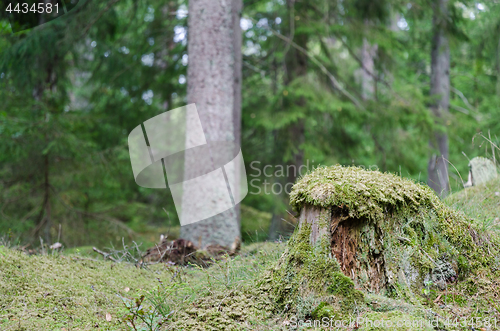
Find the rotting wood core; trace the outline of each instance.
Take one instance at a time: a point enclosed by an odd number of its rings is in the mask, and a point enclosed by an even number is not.
[[[330,244],[332,255],[335,256],[340,265],[342,272],[353,280],[357,286],[362,287],[369,291],[380,292],[387,284],[384,264],[384,259],[380,242],[380,230],[373,224],[369,224],[367,220],[350,218],[346,218],[333,213],[330,223]]]
[[[320,243],[321,238],[327,238],[329,245],[329,250],[339,263],[342,272],[353,280],[357,288],[362,288],[369,291],[378,293],[386,289],[388,282],[386,275],[384,255],[382,244],[382,230],[373,222],[369,222],[367,218],[360,218],[360,219],[349,217],[343,214],[341,209],[335,207],[327,209],[314,206],[306,205],[302,210],[299,222],[299,226],[305,223],[311,224],[311,231],[310,242],[314,245]]]

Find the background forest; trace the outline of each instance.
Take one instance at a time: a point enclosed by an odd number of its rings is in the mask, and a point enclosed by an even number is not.
[[[428,162],[434,150],[428,139],[437,133],[444,134],[449,141],[450,185],[452,191],[460,190],[468,172],[468,159],[477,156],[493,157],[492,146],[500,143],[500,1],[448,1],[445,22],[437,25],[431,0],[309,0],[246,0],[243,4],[241,26],[243,35],[242,110],[241,144],[249,183],[249,193],[242,205],[242,234],[245,241],[272,239],[286,232],[290,219],[286,184],[295,181],[297,175],[286,171],[287,166],[354,165],[391,172],[422,182],[428,181]],[[1,16],[0,24],[0,235],[36,245],[41,237],[48,243],[59,241],[66,247],[117,244],[123,239],[154,243],[162,232],[175,237],[179,222],[169,190],[142,189],[134,182],[126,137],[135,126],[156,115],[186,104],[187,67],[189,63],[187,48],[187,1],[127,0],[87,0],[65,16],[37,28],[13,34],[7,17]],[[437,120],[432,108],[437,98],[431,94],[432,41],[439,27],[446,36],[450,53],[449,74],[450,80],[449,109]]]

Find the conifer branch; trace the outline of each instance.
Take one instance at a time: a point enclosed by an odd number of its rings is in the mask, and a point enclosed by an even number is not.
[[[366,110],[362,103],[349,92],[345,89],[332,73],[317,59],[312,55],[307,52],[307,50],[297,44],[288,38],[277,31],[266,25],[263,27],[279,38],[286,42],[293,47],[308,57],[313,63],[317,65],[322,72],[329,78],[333,86],[336,88],[356,105],[360,109],[366,112]],[[249,18],[255,23],[257,23],[255,19]]]

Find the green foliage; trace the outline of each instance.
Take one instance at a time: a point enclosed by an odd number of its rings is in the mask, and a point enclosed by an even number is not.
[[[462,152],[469,157],[494,153],[475,137],[478,132],[491,132],[491,141],[498,146],[500,92],[498,58],[499,4],[450,1],[451,84],[450,115],[437,124],[428,108],[432,7],[424,0],[408,2],[398,0],[341,2],[324,0],[298,1],[286,5],[278,0],[245,1],[242,16],[247,23],[243,32],[242,147],[247,169],[254,160],[264,165],[334,164],[353,165],[394,173],[419,181],[425,181],[429,150],[427,142],[433,130],[440,129],[448,133],[450,144],[450,162],[457,168],[449,171],[456,188],[461,188],[460,177],[466,178],[467,161]],[[6,18],[0,19],[0,187],[0,233],[12,230],[20,240],[38,244],[39,235],[47,242],[55,241],[62,226],[61,240],[67,247],[88,244],[118,244],[122,237],[137,238],[129,231],[179,225],[170,191],[139,188],[133,180],[127,148],[127,134],[145,120],[186,103],[186,77],[187,57],[186,40],[181,38],[186,30],[187,1],[101,1],[88,0],[75,11],[35,29],[11,35]],[[360,49],[364,39],[378,46],[375,56],[375,96],[368,100],[361,100]],[[243,203],[281,219],[289,206],[287,194],[283,189],[281,194],[250,194]],[[264,227],[259,222],[259,229],[245,228],[241,234],[248,240],[264,240]],[[294,175],[255,178],[284,186],[293,182]],[[359,107],[342,89],[358,101]],[[331,76],[339,82],[334,87]]]

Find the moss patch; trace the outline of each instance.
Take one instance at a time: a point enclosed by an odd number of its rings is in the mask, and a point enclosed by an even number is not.
[[[409,330],[428,331],[434,330],[434,328],[429,320],[421,317],[409,315],[399,311],[391,311],[389,312],[371,312],[361,317],[359,325],[363,330],[370,331],[381,331],[388,330],[405,331]]]
[[[337,165],[330,167],[320,167],[301,178],[293,187],[290,197],[290,203],[298,211],[306,204],[340,210],[351,218],[365,219],[379,223],[381,228],[391,234],[388,239],[399,246],[397,236],[403,234],[403,243],[423,248],[422,254],[440,258],[434,252],[436,245],[467,258],[467,262],[462,264],[469,272],[480,267],[491,266],[496,263],[494,258],[500,244],[498,236],[490,237],[476,225],[474,221],[463,214],[449,207],[439,199],[429,187],[392,174],[366,170],[356,167],[345,167]],[[402,229],[402,233],[395,233],[396,229]]]
[[[151,271],[142,270],[130,265],[95,261],[76,257],[58,256],[28,256],[23,253],[2,248],[0,259],[0,325],[4,328],[15,327],[19,330],[59,330],[64,327],[68,328],[85,330],[98,327],[102,330],[117,330],[122,328],[118,315],[122,310],[123,304],[119,296],[135,295],[154,288],[159,284],[156,278],[151,276]],[[158,268],[157,275],[161,280],[169,277],[168,273]],[[111,321],[106,321],[106,313],[111,314]]]
[[[240,257],[223,261],[218,261],[208,268],[170,266],[163,264],[150,265],[144,270],[129,264],[95,260],[86,257],[57,255],[51,256],[29,255],[0,246],[0,330],[30,330],[130,330],[122,319],[129,313],[123,302],[133,303],[135,299],[145,296],[141,309],[146,314],[151,314],[155,305],[154,301],[162,303],[162,309],[174,312],[162,328],[193,330],[226,329],[268,330],[275,329],[274,320],[266,317],[273,312],[270,298],[258,290],[254,283],[262,271],[278,258],[284,245],[263,243],[242,247]],[[137,328],[143,330],[141,323],[136,321]],[[242,320],[255,324],[249,327]],[[107,312],[111,317],[111,322],[106,319]]]
[[[467,188],[450,195],[445,199],[445,203],[455,209],[461,211],[470,218],[475,220],[479,227],[486,227],[487,230],[492,230],[496,232],[500,232],[500,176],[484,184]]]
[[[224,291],[217,291],[213,293],[207,293],[201,298],[193,302],[177,314],[174,321],[170,326],[176,330],[212,330],[216,331],[221,330],[250,330],[262,321],[268,319],[272,316],[273,304],[269,297],[254,288],[247,286],[243,288]]]
[[[290,204],[298,211],[306,204],[327,208],[334,206],[348,210],[349,216],[355,218],[382,219],[384,214],[384,207],[391,206],[397,209],[407,208],[416,211],[422,204],[436,207],[440,205],[439,199],[429,187],[417,184],[410,180],[392,174],[375,171],[367,171],[358,167],[346,167],[339,165],[328,167],[320,167],[302,177],[293,187],[290,197]]]
[[[363,303],[363,293],[355,289],[352,280],[343,274],[337,261],[331,255],[329,251],[329,243],[324,240],[313,246],[309,242],[311,227],[309,223],[305,223],[295,232],[288,242],[287,249],[278,262],[264,281],[268,286],[276,302],[281,306],[297,310],[300,301],[307,297],[325,299],[325,304],[332,305],[327,309],[332,310],[333,305],[341,309],[335,309],[335,313],[340,315],[353,312],[355,306]],[[300,315],[306,315],[311,312],[303,312],[297,311]]]

